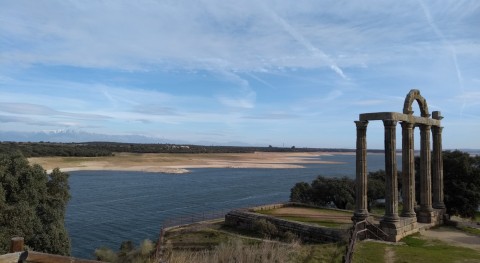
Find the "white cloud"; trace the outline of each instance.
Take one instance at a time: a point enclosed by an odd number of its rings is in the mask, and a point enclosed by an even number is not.
[[[414,1],[404,1],[394,4],[375,1],[364,1],[360,4],[340,1],[309,1],[294,3],[270,1],[260,4],[255,1],[199,1],[194,3],[183,1],[123,1],[35,2],[18,0],[2,4],[0,34],[2,38],[1,60],[3,64],[46,64],[131,70],[172,69],[216,69],[220,60],[224,69],[231,72],[237,70],[246,72],[270,70],[274,71],[280,68],[330,68],[341,77],[345,78],[344,68],[364,66],[394,59],[399,56],[413,56],[409,50],[413,45],[428,52],[429,46],[421,46],[417,43],[430,42],[427,28],[421,24],[422,14],[411,10],[418,10],[418,3]],[[433,5],[428,7],[433,17],[444,17],[450,24],[445,35],[454,33],[451,28],[462,19],[467,19],[474,15],[479,5],[471,2],[465,2],[465,11],[462,5],[448,1],[442,5]],[[438,29],[447,22],[437,21]],[[392,52],[392,48],[398,48],[398,53]]]

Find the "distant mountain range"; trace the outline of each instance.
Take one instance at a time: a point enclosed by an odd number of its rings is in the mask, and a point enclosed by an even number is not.
[[[47,142],[63,142],[67,143],[72,142],[76,143],[83,142],[101,141],[110,142],[137,143],[173,143],[173,141],[140,135],[111,135],[92,133],[81,131],[67,129],[67,130],[50,131],[30,132],[2,131],[0,131],[0,141],[32,142],[38,142],[42,141]],[[175,141],[175,143],[183,143],[181,142]]]
[[[194,141],[172,140],[141,135],[111,135],[85,132],[76,130],[67,129],[65,130],[49,131],[29,132],[7,131],[0,131],[0,141],[29,142],[59,142],[66,143],[97,142],[108,142],[131,143],[143,143],[147,144],[149,143],[184,144],[207,145],[219,146],[218,142],[204,141]],[[243,142],[236,141],[234,142],[229,142],[223,143],[220,145],[237,146],[252,146]]]

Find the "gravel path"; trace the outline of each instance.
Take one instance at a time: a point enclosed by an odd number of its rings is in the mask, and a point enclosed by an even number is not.
[[[438,228],[432,229],[425,231],[421,232],[421,235],[428,238],[438,239],[447,243],[451,245],[460,246],[474,249],[480,251],[480,236],[477,236],[460,231],[455,229],[444,227],[440,227]]]

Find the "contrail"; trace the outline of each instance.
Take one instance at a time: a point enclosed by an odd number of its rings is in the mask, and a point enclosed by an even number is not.
[[[271,9],[265,8],[266,11],[270,14],[274,21],[281,25],[284,30],[288,33],[296,40],[315,55],[315,56],[319,57],[327,63],[332,70],[342,78],[347,80],[348,78],[344,73],[341,68],[337,66],[335,62],[324,52],[316,47],[301,34],[286,21],[277,14]]]
[[[462,94],[464,94],[464,90],[463,77],[457,61],[457,55],[456,48],[446,39],[444,35],[439,29],[436,25],[427,7],[423,2],[422,0],[418,0],[418,1],[421,6],[428,23],[435,33],[450,50],[450,51],[455,69],[456,70],[456,74],[460,89]],[[466,105],[466,98],[463,98],[463,101],[460,114],[462,115],[465,107]]]

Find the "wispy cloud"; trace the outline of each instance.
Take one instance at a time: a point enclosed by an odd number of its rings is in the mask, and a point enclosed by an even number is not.
[[[140,104],[136,106],[135,106],[132,111],[135,112],[143,114],[152,115],[162,115],[173,116],[177,116],[180,114],[176,112],[176,110],[170,107],[167,107],[155,104]]]
[[[61,127],[96,127],[96,132],[143,133],[176,137],[213,138],[215,131],[221,131],[227,141],[245,137],[250,141],[276,140],[271,136],[277,133],[280,141],[287,137],[308,144],[334,143],[334,139],[324,139],[309,131],[320,130],[339,138],[340,146],[352,147],[347,139],[355,130],[340,130],[327,123],[350,126],[358,113],[373,111],[401,111],[405,94],[412,88],[418,88],[430,103],[445,113],[445,119],[458,118],[459,113],[478,115],[478,64],[480,60],[479,23],[480,1],[445,0],[440,4],[424,0],[386,1],[273,1],[235,0],[165,1],[39,1],[18,0],[1,2],[0,15],[0,98],[1,129],[42,129],[50,122],[52,130]],[[306,127],[300,136],[291,126],[293,122]],[[451,142],[464,140],[465,136],[452,136]],[[204,133],[203,137],[191,131]]]
[[[371,99],[369,100],[362,100],[354,102],[355,105],[363,106],[367,106],[383,104],[389,102],[385,100],[375,99]]]
[[[425,15],[425,17],[428,22],[428,23],[435,33],[445,44],[450,50],[450,52],[454,68],[455,68],[456,75],[458,82],[458,86],[460,90],[461,93],[464,93],[465,89],[464,88],[464,82],[461,70],[460,69],[458,62],[457,53],[455,46],[447,39],[443,33],[438,27],[435,22],[428,8],[422,0],[418,0],[423,11]],[[461,113],[462,113],[465,107],[465,99],[462,104]]]
[[[77,113],[58,111],[53,109],[46,106],[27,103],[11,103],[5,102],[0,104],[0,111],[15,114],[27,115],[50,116],[61,116],[74,118],[79,119],[93,119],[98,120],[107,119],[110,117],[95,114]]]
[[[337,74],[344,79],[348,79],[341,68],[323,51],[316,47],[301,34],[292,26],[285,20],[272,10],[270,9],[266,9],[275,22],[277,23],[297,41],[302,45],[316,57],[320,58],[322,60]]]
[[[299,118],[299,115],[297,115],[289,113],[262,113],[264,114],[250,115],[249,115],[242,117],[246,119],[267,120],[285,120]]]

